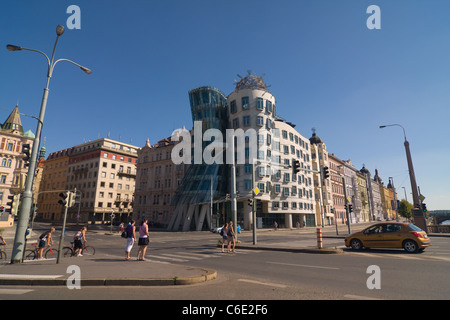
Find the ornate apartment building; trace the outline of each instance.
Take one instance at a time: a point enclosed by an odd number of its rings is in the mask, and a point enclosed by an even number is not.
[[[8,196],[19,194],[23,191],[28,168],[23,160],[24,155],[22,151],[23,144],[30,144],[31,149],[35,136],[30,130],[24,132],[20,117],[18,106],[16,106],[2,125],[0,131],[0,205],[6,208],[6,203],[9,202]],[[6,211],[0,214],[0,227],[9,227],[13,225],[14,217]]]

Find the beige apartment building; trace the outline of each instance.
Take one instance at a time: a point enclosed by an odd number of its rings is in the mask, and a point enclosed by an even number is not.
[[[41,177],[39,191],[37,195],[37,201],[38,205],[36,218],[49,221],[62,221],[63,207],[58,202],[60,198],[59,194],[67,189],[66,187],[67,171],[69,160],[69,153],[71,149],[66,149],[60,151],[54,152],[49,155],[43,164],[42,176]]]
[[[63,208],[58,204],[60,190],[76,191],[77,197],[76,205],[68,210],[68,221],[86,224],[103,223],[111,221],[111,214],[114,214],[114,222],[127,221],[133,212],[133,200],[135,187],[136,165],[139,147],[106,138],[88,142],[50,155],[45,163],[38,205],[38,212],[44,220],[58,220],[62,218],[61,212]]]
[[[157,227],[167,227],[175,209],[171,204],[172,199],[177,189],[180,185],[185,175],[188,165],[184,164],[177,165],[173,163],[171,156],[172,150],[176,143],[169,138],[160,141],[152,146],[148,140],[143,148],[139,150],[138,156],[134,210],[136,218],[146,217],[149,221],[150,225]]]

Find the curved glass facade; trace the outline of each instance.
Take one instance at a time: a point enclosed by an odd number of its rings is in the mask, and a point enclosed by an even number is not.
[[[172,205],[191,205],[196,204],[209,203],[211,199],[211,181],[212,183],[212,196],[214,200],[225,198],[227,191],[227,169],[226,165],[214,164],[194,164],[193,159],[189,168],[176,194],[172,200]],[[189,91],[190,104],[193,122],[198,121],[202,121],[202,134],[205,130],[212,129],[217,129],[221,131],[224,137],[227,126],[227,100],[224,94],[218,89],[211,87],[200,87]],[[207,145],[211,142],[203,142],[203,150]],[[191,154],[194,155],[194,150]],[[192,133],[192,140],[194,138]]]

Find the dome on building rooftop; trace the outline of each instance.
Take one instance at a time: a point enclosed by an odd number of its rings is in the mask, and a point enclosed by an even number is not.
[[[23,135],[25,137],[35,139],[35,137],[34,133],[30,130],[26,131]]]
[[[317,136],[315,132],[314,132],[311,138],[309,139],[311,144],[318,144],[323,143],[322,139]]]

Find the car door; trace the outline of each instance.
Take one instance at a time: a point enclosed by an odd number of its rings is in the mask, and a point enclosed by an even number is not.
[[[382,246],[382,242],[383,238],[382,239],[383,230],[383,226],[382,224],[378,224],[368,228],[364,231],[363,244],[364,247],[369,248],[374,248]]]
[[[401,248],[402,246],[402,226],[399,224],[387,224],[383,234],[383,243],[384,247],[389,248]]]

